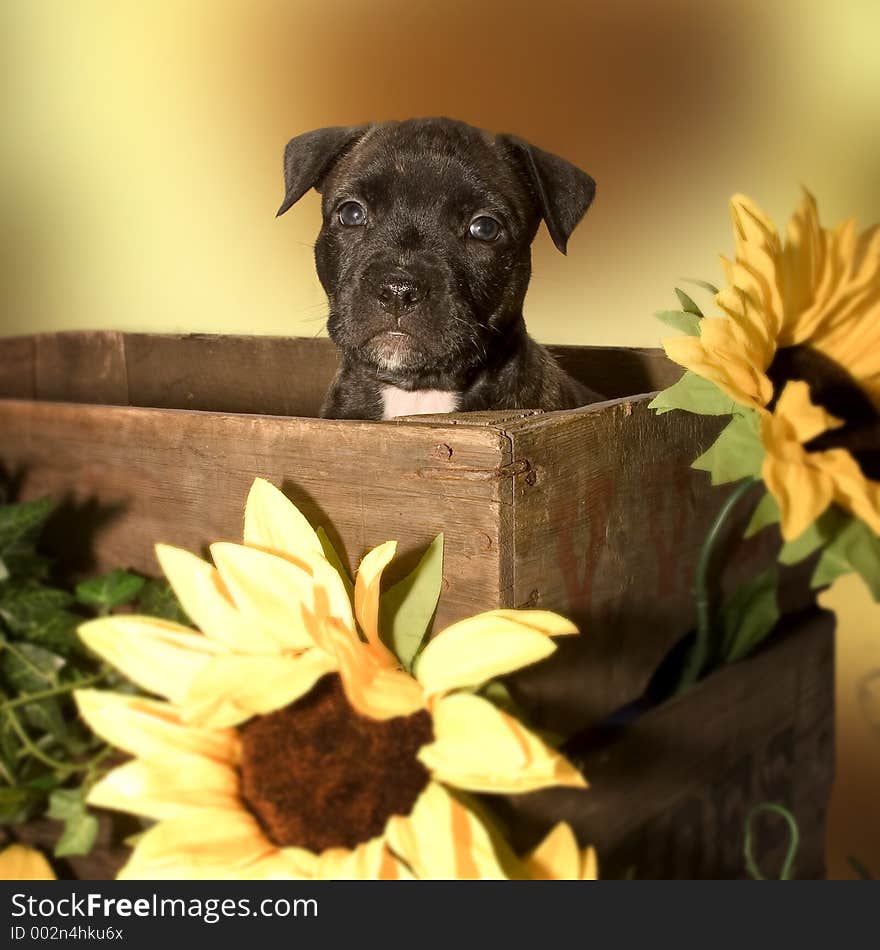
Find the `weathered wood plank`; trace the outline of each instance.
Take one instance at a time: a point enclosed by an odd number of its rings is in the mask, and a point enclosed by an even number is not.
[[[35,339],[35,397],[39,400],[80,402],[94,404],[127,405],[129,400],[123,334],[112,331],[85,331],[83,332],[38,335]]]
[[[682,368],[669,360],[661,349],[590,346],[550,346],[549,348],[563,368],[571,375],[596,391],[605,395],[610,399],[652,392],[666,388],[678,380],[682,374]]]
[[[783,805],[794,813],[802,836],[795,866],[797,878],[824,878],[825,821],[834,768],[834,616],[826,611],[814,610],[787,618],[780,626],[779,637],[749,660],[724,668],[685,694],[650,711],[626,725],[597,734],[582,763],[591,788],[586,791],[563,789],[507,798],[506,809],[521,848],[530,847],[551,823],[568,820],[583,843],[596,845],[603,876],[619,877],[631,874],[640,879],[677,878],[693,879],[746,877],[743,853],[745,818],[753,806],[766,801]],[[780,819],[762,818],[755,821],[755,855],[765,874],[771,876],[781,868],[789,837]]]
[[[32,399],[35,393],[35,338],[31,336],[25,337],[0,338],[0,397]]]
[[[337,351],[330,341],[322,339],[193,335],[127,334],[126,339],[130,400],[132,405],[291,416],[318,417],[324,397],[338,365]]]
[[[38,398],[66,401],[295,416],[316,417],[339,361],[336,348],[328,339],[196,334],[146,334],[105,331],[76,331],[0,340],[0,396],[27,398],[35,393]],[[610,398],[652,391],[673,383],[682,371],[659,350],[610,347],[555,346],[550,348],[569,373]],[[28,371],[29,351],[35,347],[36,365]],[[29,373],[36,373],[37,387],[26,384]]]
[[[538,708],[546,706],[547,726],[557,729],[588,724],[639,696],[664,655],[695,623],[692,582],[697,553],[726,491],[712,487],[705,473],[693,471],[691,461],[711,442],[722,423],[719,419],[674,413],[657,416],[647,408],[648,396],[561,413],[550,413],[506,425],[515,464],[512,552],[513,584],[505,599],[512,606],[529,605],[559,611],[577,622],[584,634],[564,643],[553,663],[521,679]],[[726,585],[734,584],[772,561],[770,532],[743,544],[741,524],[730,531],[736,547],[733,566],[724,571]]]
[[[23,499],[47,495],[63,503],[49,536],[70,572],[126,566],[150,574],[158,573],[152,546],[159,540],[200,551],[211,540],[240,540],[243,505],[252,479],[259,474],[282,486],[314,524],[324,524],[354,565],[371,546],[391,538],[400,541],[399,573],[413,562],[433,536],[442,531],[446,535],[445,583],[438,623],[448,622],[498,604],[498,592],[510,567],[507,552],[502,550],[503,530],[510,507],[509,444],[500,432],[489,428],[394,425],[195,412],[0,400],[0,457],[11,472],[20,474]]]

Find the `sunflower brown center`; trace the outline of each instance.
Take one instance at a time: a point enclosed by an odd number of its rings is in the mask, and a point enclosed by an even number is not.
[[[380,722],[360,715],[351,708],[336,673],[323,677],[307,695],[279,711],[254,718],[238,729],[242,742],[241,774],[243,799],[273,843],[281,847],[296,846],[318,852],[331,847],[352,847],[382,833],[389,816],[409,814],[430,775],[415,756],[418,750],[433,739],[430,715],[425,711]]]

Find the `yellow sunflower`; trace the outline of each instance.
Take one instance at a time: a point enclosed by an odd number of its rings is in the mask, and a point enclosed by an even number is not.
[[[39,851],[20,844],[13,844],[0,851],[0,880],[55,880],[55,875],[47,860]]]
[[[821,434],[840,427],[843,423],[810,400],[808,384],[800,380],[787,383],[772,414],[764,414],[761,419],[761,439],[766,451],[762,467],[762,478],[780,506],[782,535],[787,541],[796,538],[825,511],[832,502],[836,502],[866,522],[876,534],[880,534],[880,483],[866,479],[854,457],[846,450],[837,448],[821,451],[808,451],[804,445]]]
[[[820,225],[815,199],[806,191],[782,241],[768,217],[747,196],[735,195],[730,204],[735,236],[735,260],[722,259],[729,285],[714,298],[727,317],[701,319],[699,336],[663,340],[668,357],[712,382],[740,404],[761,411],[773,400],[774,387],[768,372],[780,349],[807,347],[845,371],[876,407],[880,407],[880,230],[876,226],[858,235],[854,221],[847,221],[830,231]]]
[[[880,229],[875,227],[859,234],[851,220],[830,231],[821,227],[814,197],[805,192],[782,241],[767,216],[747,197],[738,194],[730,201],[736,244],[734,261],[723,260],[729,285],[714,297],[726,316],[701,318],[698,335],[663,340],[668,357],[713,383],[734,400],[761,415],[761,441],[766,455],[761,472],[781,511],[782,534],[788,541],[798,536],[833,500],[880,531],[880,492],[870,455],[856,450],[858,441],[870,445],[880,427]],[[818,447],[807,443],[835,429],[838,441]],[[803,384],[786,390],[795,380]],[[838,408],[845,419],[834,418]]]
[[[135,813],[158,822],[140,838],[121,878],[475,878],[595,876],[595,856],[579,848],[568,826],[557,826],[533,854],[520,861],[449,788],[466,792],[521,793],[552,786],[586,787],[580,772],[519,722],[473,691],[490,679],[536,662],[556,650],[551,637],[576,633],[569,621],[549,612],[497,610],[456,623],[436,636],[423,650],[411,676],[378,636],[379,597],[382,572],[395,553],[395,543],[385,543],[364,557],[355,582],[353,607],[340,574],[331,566],[312,527],[280,491],[259,478],[250,491],[245,513],[244,544],[212,544],[213,566],[184,551],[159,545],[159,561],[184,608],[201,632],[149,617],[110,617],[84,624],[79,631],[86,644],[140,685],[165,701],[85,689],[75,694],[82,716],[96,733],[135,758],[108,773],[89,793],[90,804]]]

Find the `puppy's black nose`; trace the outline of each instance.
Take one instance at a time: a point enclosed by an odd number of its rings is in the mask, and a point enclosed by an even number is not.
[[[393,273],[386,276],[378,286],[377,291],[378,300],[383,309],[390,312],[401,312],[411,309],[426,296],[424,287],[408,275],[401,273]]]

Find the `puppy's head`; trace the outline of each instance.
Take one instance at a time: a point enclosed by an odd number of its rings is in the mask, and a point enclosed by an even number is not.
[[[327,128],[300,135],[287,144],[284,161],[286,195],[278,214],[284,213],[313,186],[322,193],[323,225],[314,250],[318,274],[330,302],[329,334],[348,356],[372,367],[381,377],[413,389],[426,379],[461,378],[485,363],[505,342],[508,330],[518,325],[530,274],[530,246],[542,218],[557,248],[564,253],[569,236],[592,201],[596,185],[588,175],[566,161],[508,135],[497,136],[449,119],[422,119],[368,126]]]

